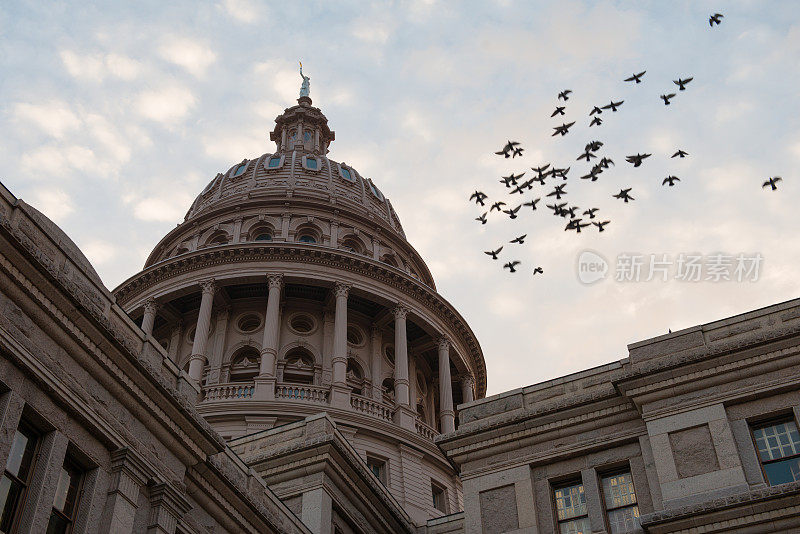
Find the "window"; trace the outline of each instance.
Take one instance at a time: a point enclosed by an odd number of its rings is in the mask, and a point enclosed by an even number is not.
[[[343,165],[339,166],[341,176],[348,181],[353,182],[355,181],[350,170],[350,169]]]
[[[772,486],[795,481],[800,481],[800,438],[796,422],[790,419],[780,421],[753,427],[753,435],[767,482]]]
[[[303,243],[316,244],[317,242],[316,238],[314,236],[307,234],[303,234],[298,237],[298,241]]]
[[[24,500],[26,492],[30,479],[34,461],[37,443],[37,435],[23,424],[16,431],[12,442],[4,473],[0,482],[0,532],[11,532],[15,525],[21,504]]]
[[[256,331],[261,325],[261,319],[259,315],[253,314],[247,314],[238,319],[237,326],[240,331],[244,333],[251,333]]]
[[[386,461],[382,460],[373,457],[367,456],[367,463],[368,467],[373,474],[385,485],[387,484],[386,475]]]
[[[394,365],[395,359],[395,355],[394,346],[392,345],[386,345],[384,348],[384,355],[387,360],[388,361],[393,365]]]
[[[384,198],[382,194],[375,186],[372,182],[371,180],[368,181],[371,191],[374,195],[377,198],[383,202]]]
[[[432,500],[434,508],[445,514],[447,513],[446,506],[446,494],[445,489],[437,484],[432,482],[431,486],[432,496]]]
[[[306,314],[295,314],[290,320],[289,323],[290,328],[300,335],[308,334],[315,330],[316,324],[313,318]]]
[[[260,371],[260,354],[258,350],[253,347],[244,347],[238,351],[231,361],[229,375],[229,382],[249,382],[253,381]]]
[[[82,470],[71,460],[67,457],[60,473],[56,489],[52,510],[47,529],[47,534],[65,534],[71,531],[73,522],[75,518],[79,496],[79,492],[83,476]]]
[[[554,489],[554,494],[558,527],[560,534],[587,534],[591,532],[588,517],[588,513],[583,483],[574,483],[569,485]]]
[[[611,534],[616,534],[629,532],[639,528],[639,512],[632,477],[630,472],[616,474],[602,477],[602,490]]]
[[[347,330],[347,344],[355,346],[360,346],[364,344],[365,338],[360,329],[353,325],[348,325]]]
[[[318,168],[317,161],[315,158],[307,157],[305,161],[307,169],[316,169]]]
[[[310,143],[312,140],[313,132],[307,130],[303,132],[303,138],[305,143]]]
[[[244,173],[247,167],[247,163],[241,163],[235,170],[233,174],[233,178],[239,176]]]
[[[254,237],[254,241],[271,241],[272,239],[272,235],[268,232],[262,232],[258,234]]]
[[[271,169],[279,168],[281,165],[281,157],[279,156],[274,156],[274,157],[269,158],[267,167]]]

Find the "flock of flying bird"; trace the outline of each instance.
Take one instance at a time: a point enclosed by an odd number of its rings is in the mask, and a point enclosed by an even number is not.
[[[534,189],[534,182],[545,187],[548,176],[557,182],[544,198],[553,197],[552,203],[545,205],[557,216],[568,220],[564,230],[579,233],[584,229],[594,225],[600,233],[611,221],[602,219],[597,214],[599,208],[591,208],[581,211],[578,206],[571,206],[566,202],[557,202],[567,195],[566,183],[570,167],[558,168],[549,163],[537,167],[531,167],[532,175],[529,179],[521,181],[527,172],[501,177],[500,182],[507,188],[510,195],[523,194]],[[584,147],[584,151],[576,160],[590,162],[594,159],[598,159],[586,174],[579,178],[583,180],[597,181],[601,173],[616,164],[610,157],[596,155],[604,145],[601,141],[591,141]],[[489,215],[495,211],[506,214],[511,219],[517,219],[521,208],[527,207],[534,211],[543,197],[538,197],[511,208],[503,199],[489,203],[489,209],[474,219],[482,224],[487,224]],[[609,104],[593,108],[589,113],[590,120],[589,127],[602,125],[603,121],[600,116],[605,111],[617,112],[625,102],[611,100]],[[517,141],[508,140],[506,144],[494,154],[507,158],[523,157],[524,150]],[[558,93],[556,109],[549,117],[564,116],[567,102],[572,91],[568,89]],[[652,153],[638,153],[624,158],[635,168],[640,167]],[[468,199],[483,207],[487,205],[488,195],[477,189]],[[611,196],[626,203],[636,199],[631,195],[632,188],[628,187]],[[554,127],[552,136],[566,136],[575,121]],[[684,91],[694,77],[679,78],[674,82],[678,92]],[[761,187],[776,190],[781,177],[770,177]],[[494,260],[498,260],[505,244],[495,249],[483,252]],[[680,179],[672,174],[662,180],[662,186],[675,186]],[[512,273],[516,272],[521,260],[511,260],[502,265]],[[625,78],[625,82],[641,83],[645,70]],[[709,26],[719,25],[724,15],[716,13],[709,17]],[[676,93],[668,93],[660,95],[665,105],[669,106]],[[679,148],[670,158],[684,158],[690,154]],[[513,239],[508,243],[523,245],[527,233]],[[543,268],[539,265],[533,269],[533,274],[543,274]]]

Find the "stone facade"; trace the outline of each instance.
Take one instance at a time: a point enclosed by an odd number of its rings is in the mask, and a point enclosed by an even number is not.
[[[630,345],[627,359],[486,398],[486,368],[480,346],[466,321],[439,293],[424,261],[405,238],[398,216],[372,180],[326,156],[335,136],[322,112],[303,97],[278,117],[270,136],[276,151],[245,160],[216,176],[194,201],[184,221],[162,239],[139,272],[110,293],[85,258],[58,226],[0,186],[0,458],[6,479],[22,488],[15,511],[1,526],[14,532],[42,532],[53,519],[71,522],[71,532],[157,533],[280,532],[348,533],[753,532],[800,532],[800,299]],[[31,463],[18,460],[28,438]],[[63,497],[74,480],[78,498]]]

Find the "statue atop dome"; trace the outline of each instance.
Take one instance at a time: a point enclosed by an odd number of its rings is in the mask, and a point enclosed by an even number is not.
[[[310,89],[310,77],[303,75],[302,68],[302,62],[299,62],[300,66],[300,75],[303,80],[300,91],[300,97],[309,97]]]

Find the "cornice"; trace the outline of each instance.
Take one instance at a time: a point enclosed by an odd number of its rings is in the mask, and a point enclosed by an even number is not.
[[[264,264],[280,262],[309,263],[331,267],[358,275],[371,278],[402,293],[420,303],[444,321],[460,337],[470,354],[472,369],[476,376],[479,397],[485,396],[486,387],[486,368],[481,349],[473,332],[455,308],[435,291],[400,270],[367,257],[341,250],[314,245],[294,243],[279,244],[243,243],[232,245],[225,245],[203,249],[178,256],[154,265],[131,277],[114,290],[117,300],[123,307],[133,301],[134,297],[146,292],[156,284],[209,267],[241,263],[256,262]]]

